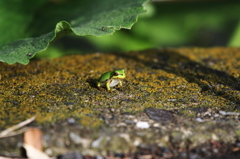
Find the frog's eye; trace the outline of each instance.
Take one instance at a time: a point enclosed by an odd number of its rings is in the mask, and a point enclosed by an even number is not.
[[[113,75],[114,76],[118,76],[119,75],[118,72],[114,72]]]

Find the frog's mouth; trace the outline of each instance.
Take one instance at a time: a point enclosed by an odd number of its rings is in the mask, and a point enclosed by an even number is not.
[[[119,74],[117,78],[125,78],[124,74]]]
[[[116,72],[111,76],[111,78],[120,79],[125,78],[125,75],[124,74],[120,74]]]

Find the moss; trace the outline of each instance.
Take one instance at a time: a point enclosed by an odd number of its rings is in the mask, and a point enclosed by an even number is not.
[[[87,117],[86,114],[96,115],[100,111],[110,107],[116,108],[123,112],[137,112],[149,107],[169,109],[180,109],[188,107],[214,107],[232,111],[235,104],[240,100],[239,85],[240,49],[234,48],[212,48],[208,49],[196,48],[181,48],[179,49],[171,49],[149,50],[138,52],[132,52],[125,54],[102,54],[98,53],[83,55],[72,55],[56,59],[37,61],[33,60],[26,66],[18,64],[12,65],[0,64],[1,71],[0,90],[0,127],[8,126],[19,122],[36,114],[38,114],[37,122],[42,123],[47,123],[71,117],[77,117],[82,118],[82,125],[91,125],[89,121],[93,122],[95,126],[101,124],[101,121]],[[123,82],[123,88],[116,87],[116,91],[109,93],[104,89],[98,90],[95,85],[95,81],[102,73],[119,68],[125,68],[128,76]],[[191,117],[192,113],[184,112],[183,114]]]

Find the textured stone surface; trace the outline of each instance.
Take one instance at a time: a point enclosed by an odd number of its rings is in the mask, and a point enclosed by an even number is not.
[[[239,145],[238,141],[240,132],[239,117],[240,85],[239,81],[240,55],[240,48],[181,48],[177,49],[148,50],[140,52],[132,52],[124,54],[102,54],[98,53],[83,55],[73,55],[51,60],[32,60],[29,65],[24,66],[19,64],[11,65],[0,63],[0,131],[20,122],[36,114],[38,115],[36,121],[29,125],[40,128],[43,132],[43,137],[45,149],[50,155],[54,155],[75,150],[91,155],[100,153],[104,155],[111,153],[128,153],[140,148],[149,148],[154,145],[163,150],[162,154],[170,154],[172,157],[193,151],[199,153],[201,148],[209,147],[209,151],[203,152],[207,157],[220,152],[221,148],[226,147],[224,154],[238,151]],[[95,82],[103,72],[122,68],[126,69],[127,78],[123,80],[123,87],[109,93],[104,89],[97,90]],[[0,139],[2,147],[0,154],[19,154],[17,145],[21,145],[21,136]],[[149,128],[137,127],[137,123],[148,123]]]

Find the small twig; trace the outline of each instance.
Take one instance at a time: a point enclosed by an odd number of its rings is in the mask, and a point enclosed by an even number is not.
[[[19,134],[25,131],[27,128],[23,128],[19,130],[15,131],[15,130],[20,128],[28,124],[34,120],[35,120],[35,119],[37,115],[33,116],[33,117],[22,122],[7,129],[1,132],[0,133],[0,138],[8,137],[11,136]]]

